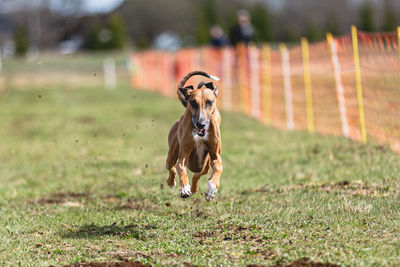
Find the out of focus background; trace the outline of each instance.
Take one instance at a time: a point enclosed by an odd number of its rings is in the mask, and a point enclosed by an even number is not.
[[[351,25],[356,25],[362,31],[394,31],[399,22],[400,2],[392,0],[340,0],[330,1],[308,0],[297,1],[283,0],[244,1],[226,0],[171,0],[167,1],[157,0],[100,0],[1,0],[0,5],[0,44],[2,56],[7,58],[18,55],[27,56],[31,59],[43,53],[53,53],[57,55],[71,54],[81,51],[158,48],[171,49],[209,44],[211,39],[210,28],[218,24],[230,39],[230,31],[237,22],[237,10],[248,9],[254,28],[254,39],[255,43],[268,42],[297,42],[303,35],[311,41],[323,40],[327,31],[337,36],[348,32]]]

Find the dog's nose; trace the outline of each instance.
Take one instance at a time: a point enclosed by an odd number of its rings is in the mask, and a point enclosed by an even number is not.
[[[205,128],[206,124],[203,122],[198,122],[200,121],[196,122],[196,127],[199,129],[201,129]]]

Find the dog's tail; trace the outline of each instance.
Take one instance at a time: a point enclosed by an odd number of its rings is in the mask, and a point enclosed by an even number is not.
[[[211,75],[203,71],[193,71],[191,72],[190,72],[185,76],[183,78],[180,82],[178,86],[178,91],[180,87],[181,88],[184,88],[185,84],[192,76],[199,75],[204,76],[208,78],[213,80],[217,81],[221,80],[218,77]]]

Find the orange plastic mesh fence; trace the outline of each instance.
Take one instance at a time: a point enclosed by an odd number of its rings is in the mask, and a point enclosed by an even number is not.
[[[299,45],[288,48],[282,45],[280,50],[272,49],[266,44],[262,48],[240,45],[235,48],[228,47],[217,49],[208,47],[185,49],[172,53],[151,50],[135,53],[131,58],[134,67],[132,73],[132,87],[159,91],[166,96],[176,96],[176,86],[184,75],[193,70],[202,70],[219,77],[219,108],[243,112],[277,128],[283,129],[308,130],[327,135],[345,136],[355,140],[362,141],[363,126],[366,131],[366,139],[383,145],[388,144],[394,150],[400,152],[400,54],[398,49],[399,37],[398,33],[375,33],[357,32],[358,50],[351,35],[336,37],[317,43]],[[357,86],[357,65],[356,56],[359,57],[359,69],[361,83]],[[204,78],[194,77],[187,83],[195,85]]]
[[[384,144],[388,143],[395,151],[400,151],[400,77],[398,51],[398,43],[397,34],[393,33],[379,34],[373,34],[362,32],[358,33],[360,62],[362,79],[363,95],[365,114],[366,127],[368,138],[379,143]]]

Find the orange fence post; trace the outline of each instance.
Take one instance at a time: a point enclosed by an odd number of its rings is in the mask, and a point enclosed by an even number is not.
[[[305,92],[306,98],[306,106],[307,120],[308,130],[310,133],[314,133],[315,129],[314,124],[314,116],[313,112],[312,95],[311,80],[310,67],[309,48],[307,39],[303,37],[301,40],[302,52],[303,63],[304,77]]]
[[[246,48],[244,44],[238,44],[237,47],[238,72],[238,76],[239,96],[240,108],[244,113],[248,114],[248,107],[247,76],[247,71]]]
[[[336,94],[338,103],[338,107],[342,126],[342,132],[345,137],[349,138],[349,127],[347,117],[346,102],[345,98],[344,89],[341,76],[341,71],[339,59],[337,53],[337,48],[336,43],[331,34],[327,32],[327,40],[331,56],[331,60],[333,68],[334,75],[336,88]]]
[[[400,72],[400,25],[397,29],[397,44],[398,56],[398,60],[399,74]]]
[[[359,111],[360,119],[360,126],[361,130],[362,142],[365,143],[367,142],[367,136],[365,124],[365,119],[363,101],[362,89],[361,80],[361,74],[359,57],[358,42],[357,30],[355,26],[354,25],[351,27],[352,33],[353,52],[354,56],[355,74],[356,81],[357,95]]]
[[[251,115],[256,118],[260,118],[260,94],[259,71],[259,53],[258,48],[253,45],[252,44],[249,48],[249,54],[250,76],[250,101]]]
[[[222,105],[223,109],[228,110],[232,110],[232,67],[233,63],[232,56],[232,52],[231,48],[223,48],[222,53],[222,84],[223,88],[222,93],[223,96],[222,101]]]
[[[264,44],[262,48],[262,60],[263,64],[262,66],[263,70],[262,81],[262,89],[263,105],[262,109],[263,117],[263,121],[268,124],[272,123],[271,122],[271,49],[269,45],[268,44]]]
[[[285,44],[280,44],[279,48],[280,47],[282,62],[283,79],[284,85],[285,105],[286,115],[286,119],[287,129],[292,130],[294,129],[295,125],[294,126],[293,104],[293,100],[291,83],[290,62],[289,57],[289,53],[287,48]]]

